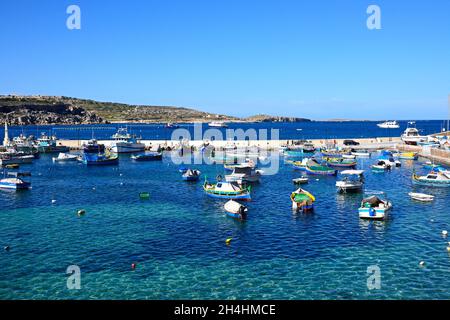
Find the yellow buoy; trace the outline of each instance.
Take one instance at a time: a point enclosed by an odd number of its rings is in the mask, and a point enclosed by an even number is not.
[[[227,238],[229,239],[226,239],[225,243],[228,245],[230,245],[232,240],[232,238]]]

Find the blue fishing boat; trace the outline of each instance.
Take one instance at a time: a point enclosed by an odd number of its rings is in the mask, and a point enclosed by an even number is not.
[[[221,181],[214,184],[210,183],[205,180],[203,187],[205,193],[209,196],[214,198],[225,199],[232,199],[245,200],[250,201],[251,197],[250,192],[251,188],[250,186],[246,187],[239,186],[236,182],[223,182]]]
[[[89,166],[101,166],[114,165],[118,165],[119,163],[119,159],[117,155],[115,154],[107,155],[109,154],[83,154],[82,161],[85,164]]]
[[[96,139],[92,139],[88,141],[87,144],[83,144],[83,152],[86,153],[104,153],[105,151],[105,145],[103,144],[99,144]]]
[[[135,155],[132,155],[131,158],[132,159],[135,161],[153,161],[162,160],[162,153],[153,152],[149,152],[147,153],[143,153]]]
[[[31,182],[27,181],[24,180],[23,177],[27,177],[31,176],[31,173],[27,172],[5,172],[4,174],[4,178],[0,180],[0,188],[3,189],[23,190],[30,189],[31,187]]]
[[[48,136],[44,133],[42,133],[40,138],[36,140],[36,144],[35,146],[38,151],[38,152],[45,153],[60,153],[69,152],[69,147],[60,145],[57,145],[57,140],[56,136]]]
[[[185,181],[198,181],[200,177],[201,173],[199,170],[195,170],[189,169],[182,175],[182,179]]]

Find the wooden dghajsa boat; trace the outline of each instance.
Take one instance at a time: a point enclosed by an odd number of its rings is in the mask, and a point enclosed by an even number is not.
[[[413,182],[418,184],[430,186],[443,187],[450,187],[450,175],[445,172],[431,172],[425,176],[419,176],[414,172],[412,176],[412,178]]]
[[[308,174],[319,175],[337,175],[337,170],[324,166],[321,165],[314,160],[309,160],[306,167],[306,171]]]
[[[299,188],[291,194],[290,198],[292,202],[292,209],[297,212],[300,211],[304,212],[308,212],[312,211],[314,207],[313,204],[315,201],[315,197],[307,191],[303,189]]]
[[[293,161],[292,164],[295,170],[298,170],[305,171],[306,169],[307,164],[310,159],[311,158],[305,158],[301,161]]]
[[[251,188],[250,186],[246,187],[240,186],[235,182],[224,182],[220,181],[214,184],[210,183],[205,180],[203,187],[205,193],[209,196],[214,198],[227,199],[236,199],[250,201],[251,197],[250,192]]]
[[[327,158],[326,160],[328,165],[331,167],[344,168],[353,168],[355,167],[357,163],[356,161],[351,159],[337,158]]]
[[[248,209],[247,207],[233,200],[229,200],[229,201],[225,203],[224,207],[226,211],[226,214],[231,217],[242,220],[246,219],[247,215]]]

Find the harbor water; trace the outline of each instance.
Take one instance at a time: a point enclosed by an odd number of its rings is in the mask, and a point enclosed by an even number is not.
[[[138,163],[121,154],[119,166],[87,167],[78,163],[53,163],[50,155],[43,155],[31,165],[23,165],[21,169],[33,172],[31,190],[20,192],[0,191],[0,245],[11,249],[0,251],[0,299],[381,299],[448,299],[450,292],[450,256],[446,249],[448,240],[441,231],[450,229],[449,188],[433,188],[413,185],[411,179],[413,168],[419,173],[426,173],[418,161],[402,161],[402,167],[385,173],[372,173],[369,168],[376,158],[358,160],[358,168],[366,169],[365,189],[384,191],[394,207],[386,221],[364,221],[359,219],[358,210],[363,194],[338,194],[335,187],[336,177],[310,177],[310,182],[302,187],[316,196],[315,211],[310,214],[293,214],[289,197],[296,187],[291,180],[302,175],[282,159],[277,175],[262,177],[261,182],[253,187],[247,220],[243,222],[225,216],[224,201],[207,197],[202,190],[202,178],[213,179],[224,171],[221,164],[192,166],[202,171],[201,182],[183,182],[177,167],[167,153],[161,161]],[[81,289],[68,290],[66,269],[75,264],[81,269]],[[407,194],[412,191],[435,194],[434,202],[426,204],[411,200]],[[379,267],[381,280],[379,289],[370,289],[368,268]],[[150,192],[149,200],[140,199],[139,192]],[[85,210],[85,216],[78,217],[77,210]],[[232,237],[229,246],[224,242]]]
[[[400,128],[394,129],[379,128],[375,121],[346,121],[342,122],[320,121],[284,123],[271,122],[251,123],[228,123],[228,128],[212,128],[221,132],[225,141],[227,134],[227,129],[241,129],[245,131],[249,129],[254,129],[260,140],[270,139],[293,140],[300,139],[334,139],[357,138],[400,137],[408,125],[408,121],[399,121]],[[113,134],[121,127],[127,127],[129,132],[135,134],[145,140],[162,140],[179,139],[173,136],[174,128],[166,128],[164,124],[154,124],[114,124],[69,126],[59,125],[33,126],[9,126],[9,135],[13,137],[22,133],[26,135],[33,135],[37,137],[43,133],[50,135],[55,135],[60,139],[85,140],[93,138],[100,140],[110,139]],[[425,135],[437,133],[446,128],[446,120],[420,120],[415,122],[420,134]],[[179,129],[186,129],[191,135],[191,140],[202,140],[203,137],[195,137],[194,124],[179,124]],[[263,139],[259,134],[261,129],[266,129],[269,135]],[[279,137],[273,137],[270,132],[271,128],[278,130]],[[203,132],[209,129],[208,124],[200,124]],[[0,139],[3,140],[4,129],[0,126]]]

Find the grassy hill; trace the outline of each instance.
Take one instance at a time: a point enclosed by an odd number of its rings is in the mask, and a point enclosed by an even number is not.
[[[265,121],[309,121],[308,119],[260,115],[241,119],[236,117],[199,111],[190,108],[167,106],[137,105],[133,105],[111,102],[103,102],[87,99],[83,99],[61,96],[29,96],[5,95],[0,97],[0,119],[4,120],[9,113],[9,121],[13,124],[19,125],[36,124],[77,124],[94,123],[117,122],[156,122],[160,123],[173,122],[189,122],[232,121],[258,122]]]

